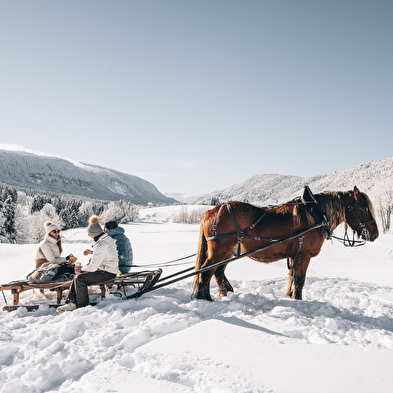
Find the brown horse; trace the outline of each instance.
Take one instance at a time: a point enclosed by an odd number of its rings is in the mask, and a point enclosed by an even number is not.
[[[288,257],[291,264],[286,295],[294,299],[302,300],[302,291],[308,266],[311,258],[318,255],[326,236],[326,223],[332,230],[345,221],[358,237],[366,241],[374,241],[379,235],[372,203],[366,194],[361,192],[355,187],[353,191],[343,192],[324,192],[313,196],[316,205],[325,219],[323,225],[315,221],[315,215],[311,215],[304,200],[296,199],[281,206],[269,208],[259,208],[249,204],[240,202],[232,202],[220,205],[206,212],[201,221],[198,251],[195,270],[199,270],[240,255],[248,254],[251,259],[268,264]],[[221,296],[226,296],[228,291],[234,291],[224,273],[227,263],[219,266],[203,272],[196,275],[194,281],[194,295],[198,299],[212,300],[210,294],[210,281],[214,274]]]

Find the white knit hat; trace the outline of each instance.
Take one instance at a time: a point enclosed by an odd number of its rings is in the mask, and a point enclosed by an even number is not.
[[[52,231],[56,229],[59,229],[59,227],[53,224],[53,223],[49,221],[44,224],[46,233],[47,235]]]

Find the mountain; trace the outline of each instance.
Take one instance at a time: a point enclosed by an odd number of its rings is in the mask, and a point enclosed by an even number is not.
[[[177,200],[165,196],[152,184],[138,177],[110,169],[81,163],[73,162],[60,158],[40,155],[19,151],[0,150],[0,184],[23,190],[32,190],[38,193],[44,193],[54,195],[70,195],[108,201],[114,201],[123,199],[139,205],[146,205],[150,202],[154,204],[160,203],[173,204]]]
[[[363,192],[367,193],[375,205],[379,198],[393,189],[393,156],[382,160],[377,160],[355,166],[339,172],[335,172],[329,175],[323,175],[306,178],[294,176],[287,176],[276,174],[268,174],[256,175],[242,182],[223,190],[213,192],[200,197],[195,202],[209,204],[212,199],[217,199],[221,202],[233,200],[246,201],[253,204],[260,205],[273,205],[286,202],[302,194],[305,185],[309,186],[312,192],[316,193],[324,191],[346,191],[352,189],[356,186]]]
[[[202,196],[197,195],[181,193],[168,193],[164,192],[164,195],[170,198],[172,198],[183,203],[187,204],[191,204],[197,199],[201,197]]]

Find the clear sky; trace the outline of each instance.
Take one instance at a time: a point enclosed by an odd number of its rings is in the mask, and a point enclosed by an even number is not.
[[[72,0],[62,1],[0,0],[0,143],[20,145],[28,149],[91,164],[104,166],[142,177],[157,186],[160,191],[200,194],[228,187],[257,174],[274,173],[285,175],[311,176],[339,171],[361,163],[393,155],[393,0],[331,0],[327,1],[233,0],[139,0]]]

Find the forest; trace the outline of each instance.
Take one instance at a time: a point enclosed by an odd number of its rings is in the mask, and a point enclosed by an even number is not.
[[[31,195],[6,186],[0,189],[0,243],[22,244],[37,243],[41,241],[45,236],[44,225],[46,221],[51,221],[60,226],[63,230],[87,226],[89,217],[93,214],[99,215],[101,222],[105,222],[111,219],[115,219],[120,223],[134,222],[138,216],[138,207],[132,204],[128,201],[122,200],[115,202],[109,202],[85,200],[66,196],[51,196],[39,194]]]

